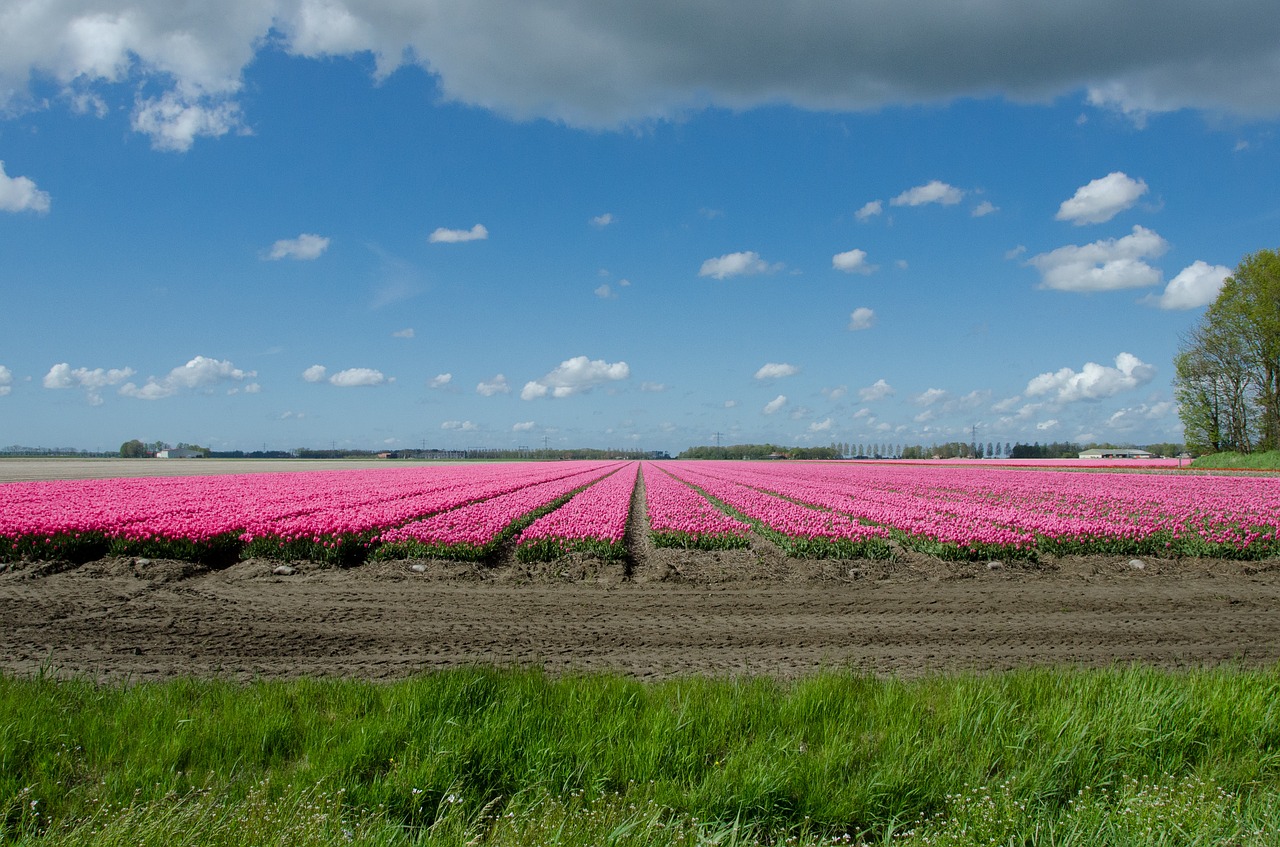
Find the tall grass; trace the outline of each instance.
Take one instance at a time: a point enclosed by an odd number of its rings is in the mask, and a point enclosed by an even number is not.
[[[1228,452],[1223,452],[1202,456],[1195,459],[1191,466],[1198,469],[1213,469],[1218,468],[1229,469],[1274,470],[1280,471],[1280,451],[1268,451],[1247,454]]]
[[[700,678],[650,683],[603,675],[555,678],[531,671],[480,669],[434,673],[392,684],[312,679],[248,684],[195,680],[103,687],[84,681],[0,677],[0,844],[582,844],[757,843],[1280,844],[1280,669],[1167,671],[1133,667],[1101,671],[1066,668],[897,681],[836,672],[793,681]]]

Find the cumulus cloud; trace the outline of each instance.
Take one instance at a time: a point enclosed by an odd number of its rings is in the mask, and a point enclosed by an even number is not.
[[[305,381],[314,383],[323,381],[327,375],[327,367],[318,364],[309,367],[302,372],[302,377]]]
[[[164,378],[150,377],[143,385],[139,386],[131,382],[123,384],[118,391],[122,395],[147,400],[156,400],[172,396],[184,390],[197,390],[208,391],[217,385],[229,382],[242,382],[257,375],[256,371],[247,371],[237,368],[228,360],[219,360],[203,356],[196,356],[183,365],[173,368]]]
[[[782,264],[770,264],[761,258],[754,250],[727,254],[716,258],[707,259],[702,263],[699,273],[701,277],[710,277],[721,280],[735,276],[771,273],[781,269]]]
[[[780,394],[774,399],[766,404],[763,408],[763,413],[767,415],[772,415],[781,409],[787,402],[787,397]]]
[[[136,372],[131,368],[91,369],[82,367],[73,369],[66,362],[53,365],[43,379],[43,387],[50,389],[66,389],[79,388],[85,391],[88,402],[92,405],[102,404],[101,390],[106,387],[116,385],[125,381]]]
[[[437,389],[445,387],[452,381],[452,373],[442,373],[437,375],[428,381],[428,388]]]
[[[51,199],[49,194],[38,189],[34,181],[24,176],[11,177],[6,174],[3,161],[0,159],[0,211],[15,212],[32,211],[40,213],[48,212],[51,205]],[[0,15],[0,21],[4,17]]]
[[[359,367],[346,369],[332,375],[329,379],[330,384],[339,387],[360,387],[381,385],[392,380],[378,370],[369,368]]]
[[[971,210],[971,217],[984,217],[999,211],[999,207],[988,201],[982,201]]]
[[[1140,226],[1134,226],[1130,235],[1117,239],[1100,240],[1086,245],[1070,245],[1031,257],[1026,263],[1041,272],[1043,288],[1074,292],[1107,291],[1150,286],[1160,283],[1161,273],[1143,260],[1162,256],[1169,244],[1155,232]]]
[[[832,268],[848,273],[857,273],[865,275],[874,272],[878,266],[867,263],[867,253],[860,249],[854,249],[836,254],[832,258]]]
[[[895,394],[895,390],[889,385],[885,379],[881,378],[872,385],[859,390],[859,397],[864,402],[872,402],[884,399]]]
[[[1076,225],[1101,223],[1109,220],[1122,211],[1129,208],[1149,190],[1147,184],[1141,180],[1134,180],[1122,172],[1116,171],[1080,187],[1071,198],[1061,203],[1055,219],[1062,221],[1069,221]]]
[[[478,425],[469,420],[459,421],[461,420],[448,420],[441,423],[441,429],[453,431],[469,432],[478,430]]]
[[[821,421],[811,423],[808,429],[810,433],[816,433],[829,431],[832,427],[834,421],[829,417]]]
[[[853,331],[859,331],[869,329],[874,325],[875,317],[875,311],[867,307],[859,307],[851,312],[848,326],[848,330]]]
[[[951,205],[957,204],[963,199],[964,191],[938,180],[933,180],[926,184],[908,189],[890,200],[890,206],[917,206],[930,204]]]
[[[95,103],[134,82],[161,93],[134,103],[134,125],[167,149],[184,149],[197,137],[236,130],[244,71],[261,51],[304,57],[370,56],[379,80],[413,62],[433,76],[430,86],[448,101],[477,105],[519,120],[545,118],[580,127],[613,127],[673,118],[710,105],[739,110],[780,103],[816,110],[871,110],[894,104],[935,104],[968,97],[998,95],[1019,102],[1046,102],[1087,88],[1091,103],[1132,115],[1191,108],[1258,116],[1280,114],[1280,92],[1273,82],[1280,55],[1280,28],[1272,0],[1237,0],[1206,13],[1203,0],[1170,0],[1158,7],[1084,0],[1035,5],[1012,15],[1006,2],[971,6],[947,1],[830,4],[818,15],[805,0],[750,5],[748,12],[727,0],[638,4],[617,0],[476,0],[466,3],[358,3],[351,0],[296,0],[288,3],[235,0],[214,4],[137,0],[99,0],[93,4],[25,3],[0,14],[0,108],[44,104],[28,88],[37,79],[66,87],[68,103]],[[1098,21],[1106,21],[1106,37],[1098,37]]]
[[[11,370],[5,366],[0,365],[0,396],[6,396],[11,392],[13,379]]]
[[[533,430],[537,424],[533,421],[516,422],[512,428],[512,432],[527,432]]]
[[[799,372],[799,367],[786,363],[767,363],[758,369],[754,376],[758,380],[774,379],[788,377],[794,375]]]
[[[1156,372],[1156,367],[1145,363],[1130,353],[1122,352],[1115,359],[1115,367],[1089,362],[1078,372],[1066,366],[1054,372],[1046,372],[1030,380],[1025,391],[1027,397],[1046,396],[1058,402],[1070,402],[1102,399],[1133,389],[1150,382]]]
[[[266,258],[273,261],[287,258],[304,261],[314,260],[320,257],[327,249],[330,243],[330,238],[308,233],[304,233],[293,239],[283,239],[275,241]]]
[[[861,222],[865,222],[874,217],[881,215],[883,211],[883,204],[881,200],[874,200],[866,203],[855,212],[855,218]]]
[[[616,220],[612,213],[604,213],[591,218],[590,223],[593,227],[601,229],[605,228],[616,222]]]
[[[458,229],[438,228],[431,233],[428,239],[430,243],[460,243],[487,239],[489,234],[487,228],[481,224],[476,224],[468,230]]]
[[[506,378],[503,374],[497,374],[492,380],[486,381],[482,381],[477,384],[476,390],[478,394],[486,397],[490,397],[499,394],[506,394],[510,393],[511,389]]]
[[[1185,268],[1168,283],[1161,295],[1149,295],[1141,301],[1167,310],[1187,310],[1209,305],[1215,301],[1225,282],[1232,274],[1231,269],[1221,265],[1212,266],[1198,259],[1191,265]]]
[[[935,388],[930,388],[912,398],[912,402],[918,405],[927,407],[939,402],[946,400],[950,395],[946,390]]]
[[[522,399],[530,400],[548,396],[562,398],[589,391],[599,385],[627,379],[630,375],[629,366],[624,362],[609,363],[602,360],[590,360],[585,356],[579,356],[564,361],[541,379],[527,382],[521,392]]]

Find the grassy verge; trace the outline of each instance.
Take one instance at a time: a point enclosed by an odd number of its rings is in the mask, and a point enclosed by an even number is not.
[[[1280,451],[1269,451],[1249,454],[1229,452],[1222,452],[1198,457],[1191,463],[1191,467],[1199,469],[1237,469],[1270,470],[1280,471]]]
[[[1166,672],[1136,667],[1097,671],[1063,668],[903,681],[834,673],[794,681],[689,679],[653,684],[606,676],[553,678],[527,671],[467,670],[426,675],[394,684],[311,680],[240,685],[215,680],[117,686],[0,677],[0,844],[623,844],[1280,844],[1280,669]]]

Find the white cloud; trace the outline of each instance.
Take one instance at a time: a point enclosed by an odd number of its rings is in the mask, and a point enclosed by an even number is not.
[[[602,360],[590,360],[585,356],[579,356],[564,361],[541,379],[527,382],[521,393],[522,399],[531,400],[546,396],[561,398],[589,391],[598,385],[627,379],[631,373],[626,362],[608,363]]]
[[[118,391],[122,395],[147,400],[165,399],[184,390],[210,390],[216,385],[227,382],[242,382],[257,375],[256,371],[247,371],[237,368],[228,360],[218,360],[203,356],[196,356],[183,365],[174,368],[163,378],[150,377],[141,387],[131,382],[123,384]]]
[[[428,383],[428,387],[435,389],[443,388],[449,384],[452,380],[452,373],[441,373],[432,378]]]
[[[391,337],[395,338],[410,339],[415,337],[415,330],[412,328],[403,328],[405,329],[398,330],[391,333]]]
[[[316,259],[326,251],[330,243],[330,238],[304,232],[294,239],[283,239],[275,241],[267,256],[268,260],[278,260],[286,258],[305,261]]]
[[[809,432],[814,433],[829,431],[834,423],[832,419],[829,417],[822,421],[810,423]]]
[[[754,375],[755,379],[760,380],[783,378],[797,374],[800,369],[796,366],[786,363],[767,363],[759,368]]]
[[[1101,240],[1082,246],[1070,245],[1031,257],[1026,263],[1040,271],[1044,288],[1066,291],[1107,291],[1156,285],[1161,279],[1161,272],[1143,261],[1163,255],[1169,244],[1155,232],[1140,226],[1134,226],[1130,235],[1117,239]]]
[[[933,180],[926,184],[908,189],[890,200],[890,206],[917,206],[929,204],[952,205],[958,204],[963,198],[964,192],[958,188],[937,180]]]
[[[869,408],[863,407],[858,410],[852,417],[855,419],[870,418],[871,412]]]
[[[984,200],[972,209],[971,214],[972,217],[984,217],[999,211],[999,207],[990,202]]]
[[[705,260],[700,267],[699,276],[720,279],[743,275],[754,275],[774,272],[784,267],[780,264],[769,265],[754,250],[727,254],[716,258]]]
[[[135,131],[150,137],[153,149],[170,152],[186,152],[198,137],[220,137],[233,131],[247,133],[238,104],[222,96],[176,91],[169,91],[158,97],[140,99],[136,102],[131,125]]]
[[[940,103],[978,96],[1002,96],[1016,102],[1049,102],[1088,88],[1090,102],[1134,115],[1194,108],[1262,117],[1280,114],[1280,93],[1274,83],[1280,48],[1273,0],[1245,0],[1217,5],[1207,17],[1203,0],[1170,0],[1157,9],[1084,0],[1032,5],[1011,16],[1007,3],[957,4],[947,1],[828,4],[819,15],[803,0],[754,5],[749,12],[722,0],[677,4],[600,3],[596,0],[477,0],[466,4],[235,0],[177,4],[163,0],[99,0],[95,3],[11,2],[0,19],[0,108],[44,105],[30,90],[33,81],[66,87],[66,102],[89,102],[127,86],[161,90],[161,95],[138,103],[134,124],[174,150],[235,127],[244,71],[262,51],[305,57],[371,56],[376,79],[384,79],[402,65],[414,63],[432,75],[427,85],[444,100],[482,107],[517,120],[544,118],[578,127],[618,127],[680,117],[707,106],[741,110],[778,103],[825,112]],[[1106,37],[1098,37],[1098,21],[1106,21]]]
[[[99,405],[103,402],[100,391],[104,388],[123,382],[136,373],[132,368],[90,369],[81,367],[72,369],[67,362],[53,365],[43,379],[43,387],[50,389],[61,389],[80,388],[85,391],[88,402],[92,405]]]
[[[1122,172],[1116,171],[1080,187],[1071,198],[1061,203],[1055,219],[1062,221],[1069,221],[1078,226],[1108,221],[1120,212],[1131,207],[1143,195],[1149,191],[1145,181],[1132,179]]]
[[[506,378],[503,374],[498,374],[491,380],[478,383],[476,389],[477,393],[486,397],[490,397],[499,394],[506,394],[510,393],[511,389]]]
[[[441,423],[441,429],[445,430],[456,431],[469,432],[478,430],[478,425],[469,420],[462,421],[456,420],[448,420]]]
[[[3,161],[0,159],[0,211],[12,212],[33,211],[40,213],[48,212],[51,205],[51,199],[49,194],[38,189],[34,181],[24,176],[11,177],[6,174]],[[4,17],[0,15],[0,21]]]
[[[946,390],[935,388],[930,388],[913,398],[912,402],[918,405],[927,407],[947,399],[951,395]]]
[[[1035,426],[1036,430],[1041,431],[1047,431],[1058,427],[1059,423],[1058,419],[1049,419],[1044,421],[1038,422]]]
[[[616,299],[618,295],[611,287],[608,283],[603,283],[593,290],[596,296],[602,299]]]
[[[516,422],[512,428],[512,432],[525,432],[532,431],[536,425],[534,421]]]
[[[593,227],[602,229],[607,227],[616,222],[616,220],[612,213],[605,213],[591,218],[590,222]]]
[[[865,222],[869,220],[873,217],[881,215],[883,211],[883,204],[881,200],[874,200],[866,203],[855,212],[855,218],[861,222]]]
[[[872,385],[859,390],[859,397],[864,402],[872,402],[884,399],[895,394],[895,390],[889,385],[885,379],[881,378]]]
[[[787,396],[779,394],[774,400],[767,403],[763,408],[763,413],[767,415],[772,415],[782,408],[787,402]]]
[[[320,382],[326,378],[327,372],[327,367],[318,364],[309,367],[302,372],[302,377],[305,381],[313,383]]]
[[[723,408],[728,409],[734,408],[738,405],[738,401],[730,399],[723,402]]]
[[[869,329],[874,325],[875,317],[875,311],[867,307],[857,307],[850,315],[850,320],[847,328],[851,331],[859,331]]]
[[[431,233],[428,239],[430,243],[460,243],[487,239],[489,234],[487,228],[481,224],[475,224],[471,229],[467,230],[458,229],[438,228]]]
[[[1030,380],[1025,391],[1027,397],[1049,396],[1058,402],[1070,402],[1101,399],[1138,387],[1151,381],[1157,369],[1124,351],[1115,358],[1115,367],[1104,366],[1089,361],[1079,372],[1065,366],[1055,372],[1046,372]]]
[[[668,387],[664,384],[650,381],[641,382],[640,389],[641,391],[651,393],[658,393],[666,391]]]
[[[848,273],[857,273],[866,275],[874,272],[878,267],[867,262],[867,253],[860,249],[854,249],[836,254],[832,258],[832,268]]]
[[[11,391],[13,379],[10,369],[0,364],[0,396],[7,396]]]
[[[848,394],[848,389],[846,385],[842,385],[834,388],[823,388],[822,392],[828,399],[833,401],[841,399]]]
[[[359,367],[346,369],[332,375],[329,379],[330,384],[339,387],[356,387],[377,386],[392,381],[379,370],[368,368]]]
[[[1233,274],[1231,269],[1221,265],[1211,266],[1199,259],[1191,265],[1185,268],[1168,283],[1161,295],[1148,295],[1141,302],[1169,310],[1179,310],[1192,309],[1211,304],[1216,300],[1226,279]]]

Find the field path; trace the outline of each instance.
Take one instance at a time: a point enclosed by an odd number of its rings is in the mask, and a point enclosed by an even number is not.
[[[323,675],[383,679],[467,664],[534,665],[553,671],[617,671],[645,679],[695,674],[793,676],[835,666],[907,675],[962,669],[989,670],[1068,663],[1096,666],[1137,661],[1172,667],[1233,662],[1254,665],[1280,662],[1280,570],[1275,563],[1151,562],[1140,572],[1123,560],[1080,559],[1033,571],[926,563],[884,563],[773,561],[744,550],[694,556],[682,568],[679,552],[650,550],[632,579],[602,579],[591,570],[542,574],[434,564],[416,574],[406,562],[381,562],[343,571],[303,565],[291,576],[276,576],[271,562],[253,559],[216,572],[187,563],[112,558],[70,569],[10,568],[0,574],[0,670],[10,673],[48,672],[119,681],[194,675],[247,679]]]

